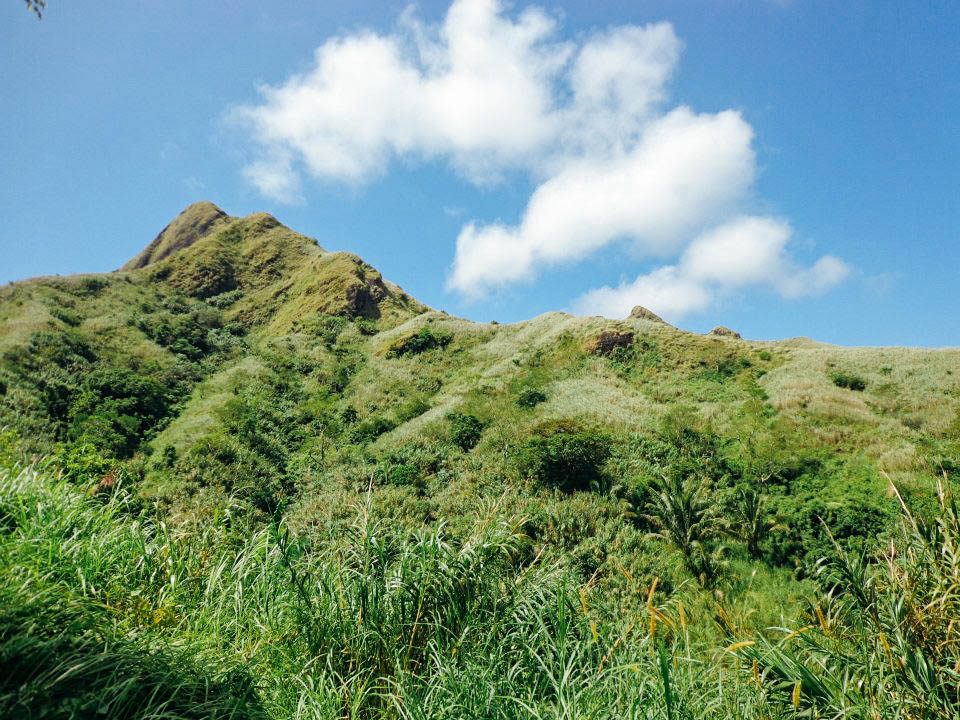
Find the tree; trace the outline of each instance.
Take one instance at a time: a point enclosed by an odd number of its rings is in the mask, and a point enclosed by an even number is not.
[[[756,485],[748,485],[737,488],[732,507],[732,512],[736,521],[733,534],[744,542],[751,557],[755,559],[759,558],[761,554],[761,544],[777,526],[769,515],[767,504],[767,497],[763,492],[763,488],[769,477],[763,477]]]
[[[654,529],[654,534],[673,544],[682,554],[689,570],[704,585],[712,585],[720,573],[723,548],[717,542],[723,530],[719,506],[714,496],[708,479],[692,475],[683,476],[669,472],[649,486],[650,494],[643,517]]]

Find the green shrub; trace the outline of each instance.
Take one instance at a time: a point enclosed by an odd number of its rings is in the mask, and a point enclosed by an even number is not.
[[[414,333],[400,337],[392,343],[387,352],[387,357],[399,357],[409,355],[416,355],[435,348],[444,348],[453,340],[453,334],[445,330],[427,327],[423,327]]]
[[[477,445],[481,437],[485,424],[477,417],[469,414],[451,413],[447,417],[450,424],[450,435],[451,441],[464,452],[468,452]]]
[[[243,292],[240,288],[235,288],[207,298],[206,302],[210,305],[218,309],[226,309],[243,297]]]
[[[611,453],[610,439],[604,434],[586,430],[561,430],[548,434],[531,437],[516,450],[515,460],[518,470],[524,476],[550,487],[554,487],[567,492],[596,489],[604,485],[603,466]]]
[[[300,331],[306,334],[314,336],[328,346],[332,346],[337,340],[339,336],[345,328],[347,323],[346,319],[340,316],[324,315],[315,315],[302,320],[299,324]]]
[[[356,318],[355,323],[356,327],[359,333],[364,336],[371,336],[376,335],[379,331],[376,321],[366,318]]]
[[[399,423],[407,422],[423,414],[429,410],[431,406],[427,401],[422,398],[412,398],[399,407],[396,414]]]
[[[835,371],[831,373],[831,380],[837,387],[849,389],[855,391],[863,391],[867,387],[867,383],[865,379],[851,372],[845,371]]]
[[[172,400],[169,390],[160,380],[121,368],[96,368],[87,375],[73,400],[70,410],[71,419],[69,433],[72,439],[90,444],[116,457],[129,457],[148,435],[151,428],[169,412]]]
[[[547,395],[537,388],[526,387],[521,390],[517,398],[516,403],[519,407],[526,408],[532,408],[541,403],[547,400]]]
[[[83,486],[90,485],[98,482],[106,475],[116,470],[117,464],[115,460],[105,457],[100,449],[88,442],[77,442],[58,445],[50,459],[53,466],[61,470],[63,477],[72,482]]]
[[[371,442],[380,436],[394,429],[396,425],[392,420],[381,416],[372,416],[359,422],[352,427],[349,433],[350,440],[355,443],[362,444]]]
[[[54,306],[49,309],[51,316],[63,322],[70,327],[75,327],[81,324],[82,319],[80,315],[74,311],[66,307],[60,306]]]

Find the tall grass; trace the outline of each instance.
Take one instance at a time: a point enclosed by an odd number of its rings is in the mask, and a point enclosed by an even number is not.
[[[454,544],[442,524],[408,535],[376,521],[362,504],[348,533],[321,553],[278,524],[243,533],[219,521],[188,537],[137,511],[120,482],[107,496],[88,493],[48,472],[31,467],[0,470],[0,716],[34,718],[304,718],[461,719],[632,718],[639,719],[845,717],[938,719],[957,716],[958,527],[956,507],[944,497],[940,521],[927,525],[906,515],[903,537],[879,563],[841,553],[823,570],[833,589],[813,613],[818,623],[779,641],[762,637],[734,649],[747,662],[744,673],[728,654],[692,645],[682,604],[657,602],[656,588],[635,588],[647,597],[643,611],[626,617],[559,565],[544,562],[523,531],[523,521],[504,521],[494,507],[477,514],[472,534]]]
[[[613,622],[563,567],[542,562],[522,530],[524,523],[495,520],[496,512],[481,513],[466,541],[450,543],[442,525],[406,536],[372,520],[366,508],[360,506],[353,529],[328,553],[313,552],[279,524],[238,538],[223,523],[210,525],[198,536],[182,537],[134,509],[120,484],[107,497],[86,493],[62,479],[32,468],[0,471],[0,715],[31,717],[108,717],[491,718],[665,718],[726,716],[743,699],[743,686],[716,689],[720,674],[694,658],[689,646],[653,631],[645,620]]]
[[[943,720],[960,718],[960,512],[944,483],[938,483],[939,513],[929,520],[916,517],[901,500],[903,519],[899,535],[872,557],[867,551],[851,552],[834,543],[834,555],[822,564],[821,575],[828,592],[810,611],[811,625],[786,632],[779,641],[763,638],[743,644],[740,653],[753,664],[772,691],[771,702],[803,712],[807,717],[922,720]]]

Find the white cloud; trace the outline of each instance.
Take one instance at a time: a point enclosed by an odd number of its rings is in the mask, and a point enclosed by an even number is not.
[[[442,26],[425,28],[408,15],[398,32],[390,35],[363,33],[329,40],[316,51],[312,71],[291,77],[283,85],[262,87],[263,104],[234,109],[232,118],[248,127],[266,157],[295,157],[312,177],[353,182],[364,181],[384,170],[391,157],[428,157],[443,155],[470,178],[485,180],[505,169],[539,164],[560,129],[560,118],[554,106],[554,82],[568,63],[572,47],[568,43],[550,42],[556,23],[539,9],[526,10],[515,21],[505,17],[495,0],[459,0],[453,3]],[[296,167],[267,160],[253,162],[246,173],[265,194],[295,183]],[[276,182],[280,170],[290,176],[286,183]]]
[[[622,284],[615,288],[603,287],[592,290],[574,301],[574,313],[586,315],[601,315],[614,318],[625,318],[634,306],[642,305],[668,320],[673,321],[688,314],[706,309],[713,300],[713,293],[704,283],[684,275],[680,269],[674,266],[665,266],[639,277],[632,282]]]
[[[588,292],[574,302],[574,311],[580,314],[597,314],[612,317],[625,317],[635,305],[642,305],[674,322],[689,314],[705,310],[719,297],[732,291],[752,286],[770,287],[787,299],[822,294],[845,279],[850,270],[844,262],[828,254],[808,268],[799,267],[786,250],[792,231],[785,222],[773,218],[742,216],[704,233],[689,245],[676,265],[665,266],[615,288],[603,287]]]
[[[440,26],[424,26],[408,12],[393,34],[360,33],[331,39],[316,50],[313,69],[276,86],[261,86],[262,104],[234,108],[229,117],[247,128],[259,148],[259,158],[246,167],[246,175],[265,193],[281,200],[284,188],[297,186],[298,167],[319,179],[362,183],[385,169],[391,158],[446,157],[470,179],[484,183],[505,170],[519,168],[541,175],[570,155],[587,149],[624,147],[642,128],[642,120],[664,96],[664,85],[679,57],[679,43],[670,24],[618,27],[587,39],[580,47],[555,39],[556,22],[539,8],[526,9],[515,20],[506,16],[498,0],[455,0]]]
[[[536,186],[518,223],[466,221],[459,234],[447,287],[470,299],[537,276],[547,266],[578,261],[615,242],[629,242],[639,257],[677,260],[618,288],[597,288],[577,301],[577,308],[616,315],[637,296],[670,317],[705,309],[722,293],[751,284],[769,285],[788,298],[825,290],[846,277],[846,265],[828,255],[806,270],[794,267],[787,254],[790,228],[776,220],[740,217],[756,176],[752,129],[739,112],[698,113],[687,107],[666,108],[667,85],[678,64],[682,46],[669,23],[614,27],[569,41],[558,38],[556,19],[537,7],[509,15],[498,0],[454,0],[441,24],[424,24],[408,9],[392,33],[361,32],[330,39],[317,49],[312,68],[275,86],[264,86],[260,104],[233,109],[231,117],[246,127],[254,141],[255,155],[244,174],[263,194],[280,201],[299,201],[303,175],[325,181],[363,183],[386,171],[393,161],[443,160],[468,180],[481,185],[497,181],[506,171],[526,172]]]
[[[629,237],[645,254],[674,253],[688,234],[720,216],[728,205],[742,196],[752,180],[754,160],[750,145],[752,131],[737,113],[729,111],[713,115],[696,115],[685,108],[680,108],[648,124],[637,145],[628,153],[616,156],[590,157],[571,163],[537,188],[530,200],[520,226],[508,228],[498,224],[480,228],[469,224],[460,234],[449,287],[469,296],[479,296],[489,289],[532,277],[540,265],[578,260],[616,240]]]

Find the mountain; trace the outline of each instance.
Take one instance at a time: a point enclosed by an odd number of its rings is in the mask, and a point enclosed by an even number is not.
[[[413,573],[412,587],[436,589],[441,565],[453,604],[420,609],[400,642],[425,651],[417,630],[421,612],[445,613],[474,591],[481,605],[523,582],[527,566],[548,568],[536,581],[557,608],[560,576],[580,589],[572,601],[598,643],[593,611],[626,639],[638,622],[655,636],[654,591],[674,618],[665,638],[674,644],[688,613],[695,642],[714,648],[731,634],[803,621],[803,598],[817,587],[818,562],[837,548],[856,553],[894,535],[901,503],[923,517],[933,517],[938,477],[952,484],[960,466],[960,349],[845,348],[802,338],[777,342],[748,340],[726,327],[702,336],[677,329],[642,307],[621,320],[550,313],[517,324],[475,323],[427,308],[350,252],[329,252],[264,212],[237,219],[206,201],[186,208],[145,249],[116,272],[26,280],[0,287],[0,477],[0,533],[25,532],[8,548],[11,558],[47,532],[29,508],[64,502],[62,513],[84,512],[85,554],[115,532],[137,535],[147,523],[183,551],[183,590],[145,580],[131,596],[115,576],[100,577],[92,618],[110,607],[125,647],[142,632],[173,652],[189,637],[207,637],[213,648],[243,635],[228,664],[249,653],[283,676],[264,656],[245,630],[189,628],[187,617],[214,602],[197,588],[228,581],[208,564],[223,557],[222,574],[254,540],[282,550],[271,571],[296,580],[282,613],[319,612],[297,572],[329,573],[330,589],[379,572]],[[343,648],[335,671],[382,680],[383,665],[365,666],[374,649]],[[90,580],[74,586],[78,570],[57,567],[57,592],[86,599]],[[596,661],[622,647],[643,655],[645,647],[611,635]],[[376,560],[364,554],[401,535],[405,541]],[[280,644],[307,642],[289,627],[270,641]],[[37,563],[37,579],[55,555],[41,554],[15,563]],[[365,615],[359,610],[339,630],[352,637]],[[488,547],[476,539],[501,527],[508,534]],[[360,554],[367,570],[341,575]],[[131,549],[130,569],[152,566]],[[426,654],[409,666],[421,680]],[[424,566],[427,548],[446,559]],[[362,593],[393,588],[387,579]],[[34,505],[14,498],[40,492]],[[23,627],[2,637],[28,637]],[[474,586],[488,572],[493,585]]]

